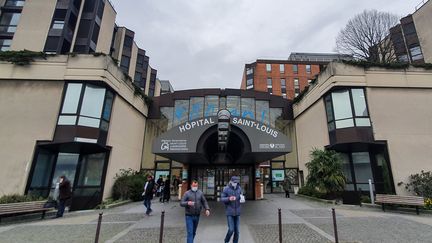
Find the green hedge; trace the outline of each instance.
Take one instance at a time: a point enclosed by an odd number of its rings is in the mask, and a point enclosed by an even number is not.
[[[0,197],[0,204],[15,203],[23,202],[36,201],[46,200],[45,198],[41,197],[34,196],[30,195],[23,195],[13,194],[11,195],[7,195]]]
[[[113,186],[112,195],[113,200],[127,200],[129,199],[133,201],[138,201],[142,199],[141,195],[143,191],[144,184],[145,184],[148,173],[144,171],[135,171],[131,169],[125,170],[122,169],[115,177],[115,182]]]

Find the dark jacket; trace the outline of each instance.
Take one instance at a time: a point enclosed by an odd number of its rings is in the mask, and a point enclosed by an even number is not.
[[[62,200],[66,200],[70,198],[71,198],[72,194],[71,189],[71,185],[70,181],[66,178],[65,178],[62,180],[64,181],[59,184],[59,199]]]
[[[225,205],[225,212],[227,216],[239,216],[241,213],[241,206],[240,201],[241,189],[239,185],[235,188],[234,189],[231,185],[227,185],[229,186],[224,187],[223,191],[221,195],[221,200]],[[233,201],[230,201],[228,197],[235,196],[237,200]]]
[[[282,185],[283,185],[284,192],[285,191],[289,191],[291,186],[291,184],[289,180],[285,180]]]
[[[149,200],[153,199],[153,197],[155,186],[154,180],[150,180],[149,182],[148,180],[148,184],[147,186],[144,190],[143,195],[144,193],[143,198],[146,199],[151,199]],[[145,183],[144,186],[145,188]]]
[[[207,210],[209,210],[210,209],[206,199],[205,200],[204,194],[200,189],[195,192],[191,190],[188,190],[184,195],[181,200],[180,205],[185,208],[185,214],[188,215],[200,215],[200,213],[203,207]],[[192,201],[195,203],[193,207],[188,205],[188,201]]]
[[[168,199],[170,198],[170,181],[168,178],[165,182],[165,185],[163,189],[163,198]]]

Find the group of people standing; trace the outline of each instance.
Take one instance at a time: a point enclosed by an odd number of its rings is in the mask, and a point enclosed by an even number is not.
[[[151,208],[151,200],[155,197],[153,196],[159,197],[159,201],[164,203],[165,202],[169,202],[171,194],[171,190],[170,186],[171,186],[170,180],[168,177],[165,181],[161,175],[156,182],[154,180],[152,176],[148,174],[147,179],[147,181],[144,186],[144,190],[142,194],[144,201],[143,203],[146,208],[146,215],[150,215],[153,210]],[[178,180],[176,176],[173,177],[173,183],[172,185],[175,193],[178,191],[178,186],[180,183],[179,178]]]

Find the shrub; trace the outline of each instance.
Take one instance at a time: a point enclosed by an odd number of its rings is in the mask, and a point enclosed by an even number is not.
[[[42,52],[37,52],[26,50],[23,50],[19,51],[4,51],[0,52],[0,61],[4,61],[12,63],[18,65],[27,65],[34,61],[34,60],[39,58],[45,59],[48,55]]]
[[[326,198],[326,193],[319,192],[319,191],[314,188],[311,187],[306,185],[306,186],[301,187],[298,192],[300,194],[313,197],[324,199]]]
[[[425,198],[432,198],[432,172],[430,171],[426,172],[422,170],[421,173],[415,174],[409,176],[409,183],[406,184],[405,187],[408,191],[413,192],[415,195],[424,197]]]
[[[113,186],[112,196],[113,200],[126,200],[131,199],[129,200],[137,201],[141,200],[142,196],[141,195],[143,191],[143,187],[146,181],[148,173],[141,171],[135,171],[131,169],[126,170],[122,169],[117,175],[116,173],[115,182]]]
[[[324,150],[314,149],[310,155],[312,159],[310,162],[306,163],[306,166],[309,172],[307,179],[307,186],[327,195],[328,198],[333,198],[337,197],[340,193],[344,191],[346,180],[345,176],[342,169],[342,160],[338,153],[334,151],[330,150]]]
[[[47,200],[44,198],[31,195],[24,195],[13,194],[9,195],[5,195],[1,197],[0,198],[0,204],[15,203],[23,202],[36,201]]]

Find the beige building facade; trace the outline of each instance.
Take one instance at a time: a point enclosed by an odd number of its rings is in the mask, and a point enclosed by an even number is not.
[[[430,106],[432,99],[431,71],[421,68],[413,68],[398,70],[393,70],[381,68],[367,68],[347,65],[340,63],[331,63],[326,70],[319,75],[317,81],[299,102],[293,106],[296,128],[299,163],[299,168],[307,177],[307,170],[304,164],[310,161],[309,153],[313,148],[332,149],[342,153],[345,173],[348,178],[347,191],[368,191],[368,179],[372,179],[377,193],[393,193],[406,195],[411,193],[406,191],[404,186],[409,180],[409,175],[418,173],[422,170],[431,171],[432,167],[430,160],[432,148],[432,127],[430,123],[432,116],[432,110]]]

